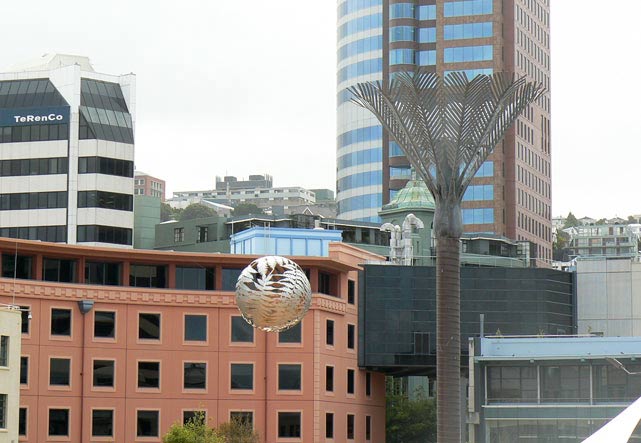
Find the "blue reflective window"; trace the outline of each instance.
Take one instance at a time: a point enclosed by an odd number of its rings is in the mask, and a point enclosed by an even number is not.
[[[479,75],[492,75],[493,73],[493,69],[491,68],[483,68],[479,69],[456,70],[449,70],[444,72],[445,76],[453,72],[458,72],[465,73],[468,79],[469,80],[470,80]]]
[[[344,81],[355,77],[377,73],[382,71],[382,59],[380,58],[363,61],[349,65],[339,70],[337,76],[337,82],[340,83]]]
[[[493,177],[494,175],[493,161],[485,161],[481,166],[477,172],[476,171],[475,177]]]
[[[390,167],[390,178],[398,178],[400,179],[411,178],[411,168],[412,167],[409,166],[405,167]]]
[[[389,190],[389,200],[392,201],[395,197],[398,194],[399,190]]]
[[[494,223],[494,208],[475,208],[473,209],[462,209],[463,224],[490,224]]]
[[[374,140],[378,140],[382,138],[382,127],[379,125],[356,129],[340,134],[337,138],[337,147],[340,148],[355,143],[370,141]]]
[[[382,219],[378,216],[369,216],[371,217],[356,218],[352,220],[358,221],[374,223],[382,223]]]
[[[342,89],[337,95],[337,105],[340,105],[344,103],[349,101],[353,96],[353,94],[347,89]]]
[[[390,140],[389,145],[389,157],[391,157],[404,156],[404,153],[400,147],[396,142]]]
[[[382,185],[382,173],[381,169],[376,171],[367,171],[347,176],[337,180],[337,188],[338,192],[342,192],[351,189],[365,186]]]
[[[436,5],[423,5],[418,7],[418,20],[435,20],[436,18]]]
[[[405,18],[414,18],[414,3],[397,3],[390,5],[390,19]]]
[[[349,21],[340,26],[338,30],[338,38],[339,40],[349,35],[360,32],[383,26],[382,25],[382,14],[379,13],[357,18]]]
[[[374,194],[369,194],[353,197],[338,201],[338,211],[340,214],[351,211],[374,208],[380,208],[382,205],[382,196],[379,192]]]
[[[465,1],[448,2],[444,4],[444,17],[451,17],[475,15],[491,14],[493,11],[493,0],[463,0]]]
[[[419,31],[419,43],[432,43],[436,42],[436,28],[420,28]]]
[[[390,65],[407,64],[414,64],[414,53],[415,53],[413,49],[397,49],[389,51],[389,60]]]
[[[430,50],[426,51],[418,51],[417,64],[420,66],[431,66],[436,65],[436,50]]]
[[[368,52],[382,49],[382,36],[381,35],[360,39],[342,46],[339,49],[337,55],[339,62],[348,57]]]
[[[494,186],[490,184],[491,185],[470,185],[466,190],[463,197],[463,201],[473,201],[494,200]]]
[[[397,26],[390,28],[390,42],[403,41],[415,41],[415,28],[412,26]]]
[[[347,0],[340,4],[338,8],[338,14],[339,18],[351,13],[364,9],[368,8],[382,5],[382,0]]]
[[[445,25],[444,28],[444,39],[447,40],[464,39],[479,38],[492,37],[493,31],[492,22],[485,22],[481,23],[471,23],[467,24]]]
[[[354,152],[340,156],[337,160],[337,165],[338,169],[342,169],[354,166],[367,164],[381,162],[382,160],[382,147],[377,147],[375,148]]]
[[[481,45],[479,46],[468,46],[449,48],[444,48],[444,63],[462,62],[470,62],[492,60],[493,56],[493,45]]]

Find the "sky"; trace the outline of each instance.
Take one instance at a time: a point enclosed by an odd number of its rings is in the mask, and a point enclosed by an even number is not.
[[[137,76],[136,169],[166,180],[168,191],[213,189],[216,176],[269,173],[277,186],[335,189],[336,0],[220,1],[204,0],[160,1],[31,0],[27,2],[4,2],[0,26],[0,70],[49,52],[89,55],[96,71],[114,74],[134,72]],[[606,7],[594,0],[551,0],[552,178],[553,215],[573,214],[597,218],[641,214],[637,188],[641,133],[641,89],[630,82],[640,70],[641,29],[637,21],[641,14],[640,0],[609,0]]]

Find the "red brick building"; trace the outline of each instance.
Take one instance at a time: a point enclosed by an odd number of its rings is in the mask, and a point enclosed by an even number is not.
[[[134,182],[134,195],[145,195],[160,198],[163,203],[165,201],[166,185],[164,180],[154,177],[140,171],[135,171]]]
[[[20,416],[20,442],[159,442],[171,424],[189,417],[195,411],[205,411],[209,423],[214,426],[236,416],[248,419],[266,442],[385,442],[385,392],[384,375],[360,370],[357,364],[357,265],[373,255],[339,242],[330,246],[330,257],[292,257],[309,275],[313,294],[312,307],[299,326],[281,334],[269,334],[250,328],[240,316],[235,304],[233,289],[238,273],[255,257],[243,255],[178,253],[142,250],[105,249],[0,238],[1,266],[0,303],[15,303],[27,309],[23,316]]]

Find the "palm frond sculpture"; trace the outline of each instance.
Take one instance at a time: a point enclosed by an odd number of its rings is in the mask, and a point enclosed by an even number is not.
[[[452,73],[443,78],[436,74],[418,70],[413,73],[400,73],[386,86],[380,82],[359,84],[349,89],[353,95],[352,102],[372,112],[400,147],[417,173],[425,182],[435,199],[436,205],[434,228],[437,244],[436,260],[437,292],[437,437],[439,443],[457,443],[461,442],[460,401],[460,255],[459,242],[462,231],[461,202],[466,189],[477,171],[503,137],[505,133],[522,111],[545,92],[542,86],[507,74],[480,75],[469,81],[465,73]]]

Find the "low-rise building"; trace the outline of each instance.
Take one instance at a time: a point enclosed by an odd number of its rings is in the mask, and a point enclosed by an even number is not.
[[[469,361],[468,442],[473,443],[510,443],[526,441],[580,443],[641,396],[641,337],[576,337],[484,337],[470,340]],[[630,441],[637,441],[641,436],[638,427]]]
[[[627,256],[638,255],[639,237],[628,225],[616,225],[608,224],[606,225],[583,225],[565,229],[564,231],[570,235],[570,240],[567,248],[571,256]]]
[[[0,303],[14,303],[31,312],[34,319],[22,326],[22,350],[11,351],[22,358],[12,386],[21,388],[19,426],[20,442],[66,441],[84,443],[96,441],[159,442],[172,424],[189,419],[197,411],[203,411],[212,427],[236,417],[249,421],[261,436],[261,441],[314,442],[332,438],[336,441],[385,442],[385,384],[383,374],[358,368],[358,263],[382,257],[337,242],[330,245],[329,257],[292,257],[309,276],[313,295],[311,309],[299,325],[281,334],[258,331],[245,322],[235,304],[234,289],[239,273],[256,255],[209,254],[85,247],[0,238],[1,277],[0,282]]]
[[[134,180],[134,195],[142,195],[159,198],[163,203],[165,200],[166,184],[164,180],[152,176],[142,171],[135,171]]]

